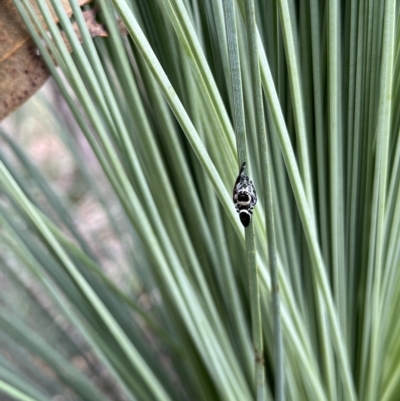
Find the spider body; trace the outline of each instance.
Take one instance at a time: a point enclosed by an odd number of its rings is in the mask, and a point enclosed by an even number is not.
[[[246,163],[244,162],[237,177],[233,191],[233,200],[236,209],[239,214],[240,220],[244,227],[247,227],[250,223],[252,217],[253,209],[257,202],[257,198],[256,191],[252,182],[247,175],[244,174],[244,170]]]

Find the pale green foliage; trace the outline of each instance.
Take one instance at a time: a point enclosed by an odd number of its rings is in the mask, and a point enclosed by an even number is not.
[[[400,113],[400,41],[399,6],[397,1],[254,1],[258,32],[259,78],[248,48],[256,46],[256,36],[245,23],[249,2],[224,0],[224,7],[235,4],[236,26],[226,26],[222,0],[99,0],[99,19],[106,24],[110,37],[91,39],[77,1],[70,0],[75,16],[70,20],[56,0],[51,0],[61,23],[55,25],[44,0],[37,0],[48,27],[43,27],[27,0],[14,0],[35,40],[70,111],[45,100],[40,110],[53,121],[44,125],[45,135],[63,140],[66,158],[54,159],[55,166],[68,162],[76,183],[62,186],[52,170],[37,166],[20,142],[3,131],[0,158],[1,293],[0,324],[0,391],[5,400],[49,400],[60,394],[64,400],[250,400],[256,397],[254,348],[260,345],[254,333],[263,331],[267,401],[284,395],[273,387],[283,385],[286,400],[398,400],[400,389],[400,265]],[[246,157],[259,198],[252,224],[256,246],[257,275],[249,277],[244,232],[232,204],[232,188],[239,168],[238,157]],[[274,329],[270,260],[278,263],[284,366],[276,366],[279,331]],[[267,238],[265,220],[271,217],[272,204],[275,223],[276,251]],[[17,111],[15,128],[36,117]],[[130,35],[121,37],[116,17],[121,17]],[[232,122],[239,117],[240,136],[237,144]],[[260,320],[250,317],[259,296]],[[59,30],[64,31],[74,51],[70,55]],[[71,21],[80,27],[83,43],[78,40]],[[259,287],[254,294],[248,287],[256,277]],[[270,168],[271,193],[268,189],[267,164]],[[264,103],[256,86],[261,79]],[[100,218],[102,223],[90,228],[91,222]],[[240,75],[231,71],[240,62]],[[266,132],[259,132],[265,117]]]

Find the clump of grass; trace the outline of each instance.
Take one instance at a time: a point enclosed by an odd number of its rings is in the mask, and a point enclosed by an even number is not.
[[[59,395],[72,400],[305,399],[396,400],[400,381],[398,312],[399,278],[399,201],[398,81],[399,8],[395,2],[336,2],[243,1],[203,2],[174,0],[154,2],[99,0],[99,17],[108,29],[109,38],[91,38],[78,3],[71,0],[72,20],[57,0],[50,1],[60,23],[56,24],[45,0],[38,0],[35,8],[28,0],[14,0],[69,110],[60,112],[52,103],[45,106],[71,158],[79,191],[62,192],[33,162],[19,142],[2,129],[3,150],[0,154],[1,224],[3,275],[0,315],[0,390],[11,399],[46,400]],[[235,212],[231,195],[239,164],[246,160],[259,197],[251,226],[245,232]],[[104,221],[90,232],[81,205],[88,201]],[[121,35],[119,19],[124,23],[129,35]],[[71,24],[79,26],[82,43]],[[63,40],[68,38],[72,54]]]

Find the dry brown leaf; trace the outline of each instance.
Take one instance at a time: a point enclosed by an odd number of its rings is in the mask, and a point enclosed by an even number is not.
[[[0,25],[0,121],[9,114],[36,92],[40,88],[50,75],[40,56],[36,54],[36,47],[27,30],[16,8],[11,0],[1,0]],[[68,0],[61,0],[68,15],[71,16],[72,12]],[[92,0],[82,0],[78,2],[81,6],[90,2]],[[56,16],[54,21],[58,22]]]
[[[87,11],[84,11],[83,14],[86,24],[92,37],[101,36],[101,37],[105,37],[109,36],[107,31],[104,25],[97,22],[96,19],[96,15],[99,10],[99,7],[96,7],[92,9]],[[80,34],[78,34],[78,35],[80,39]]]
[[[104,25],[99,23],[95,20],[97,12],[99,11],[99,7],[95,7],[94,9],[88,10],[83,12],[83,14],[86,24],[91,35],[92,38],[97,36],[104,37],[110,36],[109,35]],[[77,23],[75,21],[72,25],[75,32],[81,43],[83,40]],[[69,52],[72,52],[72,48],[64,32],[60,32],[62,37],[67,46]]]
[[[0,15],[0,121],[17,108],[36,92],[44,83],[50,75],[50,74],[41,57],[37,52],[37,49],[26,28],[16,8],[11,0],[0,0],[2,3],[2,9]],[[109,35],[104,25],[100,24],[96,21],[96,14],[100,8],[96,8],[83,12],[87,26],[92,37],[100,36],[105,37]],[[61,0],[68,16],[72,16],[72,10],[69,4],[68,0]],[[119,20],[118,25],[122,35],[127,35],[127,30],[123,22]],[[82,43],[81,35],[77,23],[73,23],[74,30]],[[72,51],[71,47],[63,31],[61,34],[70,52]],[[78,0],[80,7],[90,2],[93,0]],[[57,24],[58,19],[51,5],[50,10]],[[33,2],[34,9],[37,9],[36,3]]]

